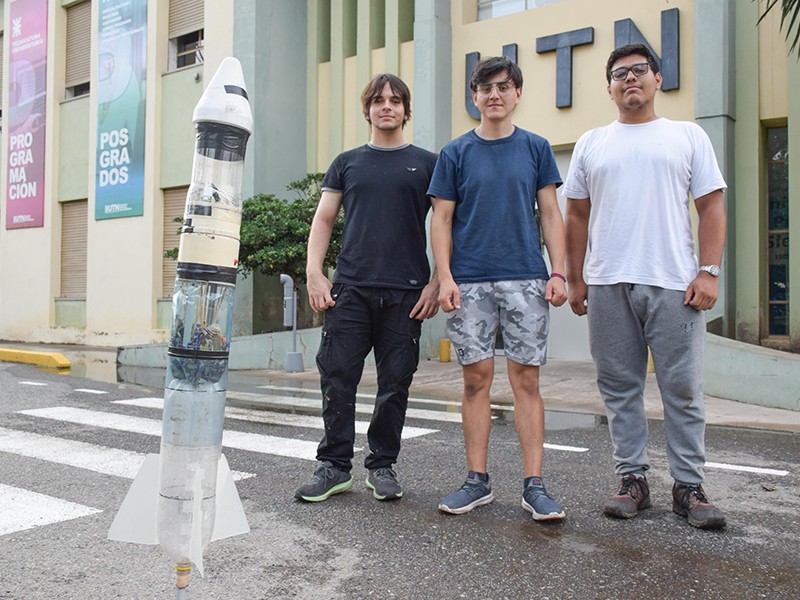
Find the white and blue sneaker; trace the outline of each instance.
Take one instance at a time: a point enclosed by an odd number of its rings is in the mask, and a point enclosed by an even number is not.
[[[565,518],[565,514],[560,504],[553,499],[546,490],[542,478],[534,476],[525,479],[522,500],[522,507],[526,510],[532,513],[533,519],[539,521],[559,521]]]
[[[463,514],[468,512],[479,506],[490,503],[494,500],[488,474],[479,474],[470,470],[467,478],[464,484],[459,489],[445,497],[441,502],[438,507],[440,511],[452,514]]]

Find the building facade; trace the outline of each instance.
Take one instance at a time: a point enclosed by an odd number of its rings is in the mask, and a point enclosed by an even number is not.
[[[367,142],[369,131],[358,102],[361,90],[372,74],[387,71],[399,74],[412,89],[412,119],[406,138],[433,151],[477,124],[465,76],[479,56],[505,54],[519,63],[525,78],[523,98],[515,113],[516,124],[549,138],[565,177],[575,141],[585,130],[613,121],[617,112],[606,91],[604,63],[613,47],[634,41],[647,43],[660,58],[665,81],[656,105],[659,116],[697,121],[710,135],[726,180],[729,232],[718,306],[711,315],[711,330],[730,339],[786,350],[800,351],[800,286],[788,284],[800,280],[800,214],[800,170],[789,162],[800,154],[800,63],[788,53],[777,10],[756,26],[764,2],[725,0],[189,0],[5,0],[2,4],[2,134],[0,150],[0,339],[118,345],[163,341],[168,327],[174,263],[162,255],[177,244],[175,217],[180,216],[190,178],[193,149],[192,109],[223,56],[235,55],[243,64],[256,125],[248,150],[243,195],[284,192],[285,185],[313,171],[324,171],[339,151]],[[551,357],[588,358],[585,324],[565,307],[553,311]],[[280,297],[279,288],[255,276],[238,284],[236,334],[253,333],[266,297]],[[439,316],[425,327],[429,354],[445,331]]]

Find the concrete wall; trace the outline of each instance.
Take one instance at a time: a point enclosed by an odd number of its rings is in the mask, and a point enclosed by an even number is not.
[[[800,356],[760,347],[713,335],[708,333],[706,345],[704,370],[705,378],[705,392],[710,395],[768,407],[800,411]]]

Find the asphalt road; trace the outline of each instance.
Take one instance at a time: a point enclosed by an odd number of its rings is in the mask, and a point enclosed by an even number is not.
[[[425,411],[407,421],[420,435],[406,440],[397,470],[406,491],[402,501],[377,503],[362,483],[366,474],[360,463],[354,470],[357,484],[349,491],[319,505],[296,502],[292,493],[314,470],[313,460],[239,448],[223,449],[233,470],[253,475],[236,483],[252,530],[249,534],[213,543],[206,549],[204,578],[193,572],[186,599],[455,599],[756,598],[795,599],[800,597],[800,437],[796,434],[711,426],[707,433],[708,460],[734,468],[708,468],[707,494],[728,514],[729,526],[724,532],[698,531],[672,512],[661,422],[651,421],[649,482],[654,506],[630,522],[604,518],[600,507],[615,486],[608,433],[602,416],[573,413],[549,413],[546,442],[587,451],[546,450],[545,481],[568,513],[563,525],[536,524],[520,506],[522,479],[512,412],[497,411],[490,444],[490,466],[496,501],[463,516],[439,514],[437,501],[462,483],[465,473],[460,425],[445,406],[419,405]],[[107,541],[108,528],[131,484],[130,478],[69,463],[61,444],[81,443],[99,470],[110,470],[109,450],[139,453],[159,452],[159,437],[124,430],[131,416],[159,423],[161,410],[118,402],[162,397],[162,389],[65,377],[22,365],[0,364],[0,599],[175,598],[173,568],[158,548]],[[303,417],[319,415],[308,392],[293,406],[281,400],[259,410],[239,409],[226,422],[226,430],[317,443],[321,431]],[[48,523],[34,517],[41,495],[72,506],[79,515]],[[79,415],[106,415],[113,423],[101,426],[64,418],[53,408],[64,407]],[[294,397],[293,392],[282,390],[279,398]],[[742,467],[776,471],[751,472]],[[364,434],[356,442],[365,447]]]

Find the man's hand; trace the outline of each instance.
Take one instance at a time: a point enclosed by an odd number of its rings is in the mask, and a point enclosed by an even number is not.
[[[440,282],[438,300],[441,307],[444,312],[451,312],[460,308],[460,293],[457,285],[453,279],[448,279]]]
[[[557,277],[551,277],[546,284],[546,289],[545,300],[555,307],[558,307],[564,304],[567,299],[567,294],[565,282],[561,279]]]
[[[438,281],[430,281],[423,289],[417,302],[408,316],[413,319],[422,320],[433,317],[438,312],[439,304],[438,300],[439,288]]]
[[[316,273],[307,277],[307,289],[311,308],[316,312],[323,311],[330,307],[334,306],[335,302],[332,298],[330,292],[332,285],[328,278],[321,273]]]
[[[691,283],[685,293],[684,304],[691,306],[699,311],[703,311],[711,309],[715,305],[718,295],[718,279],[703,271],[701,271]]]
[[[570,306],[574,314],[581,316],[587,315],[587,306],[588,288],[584,280],[581,278],[577,280],[570,279],[569,291],[568,296]]]

